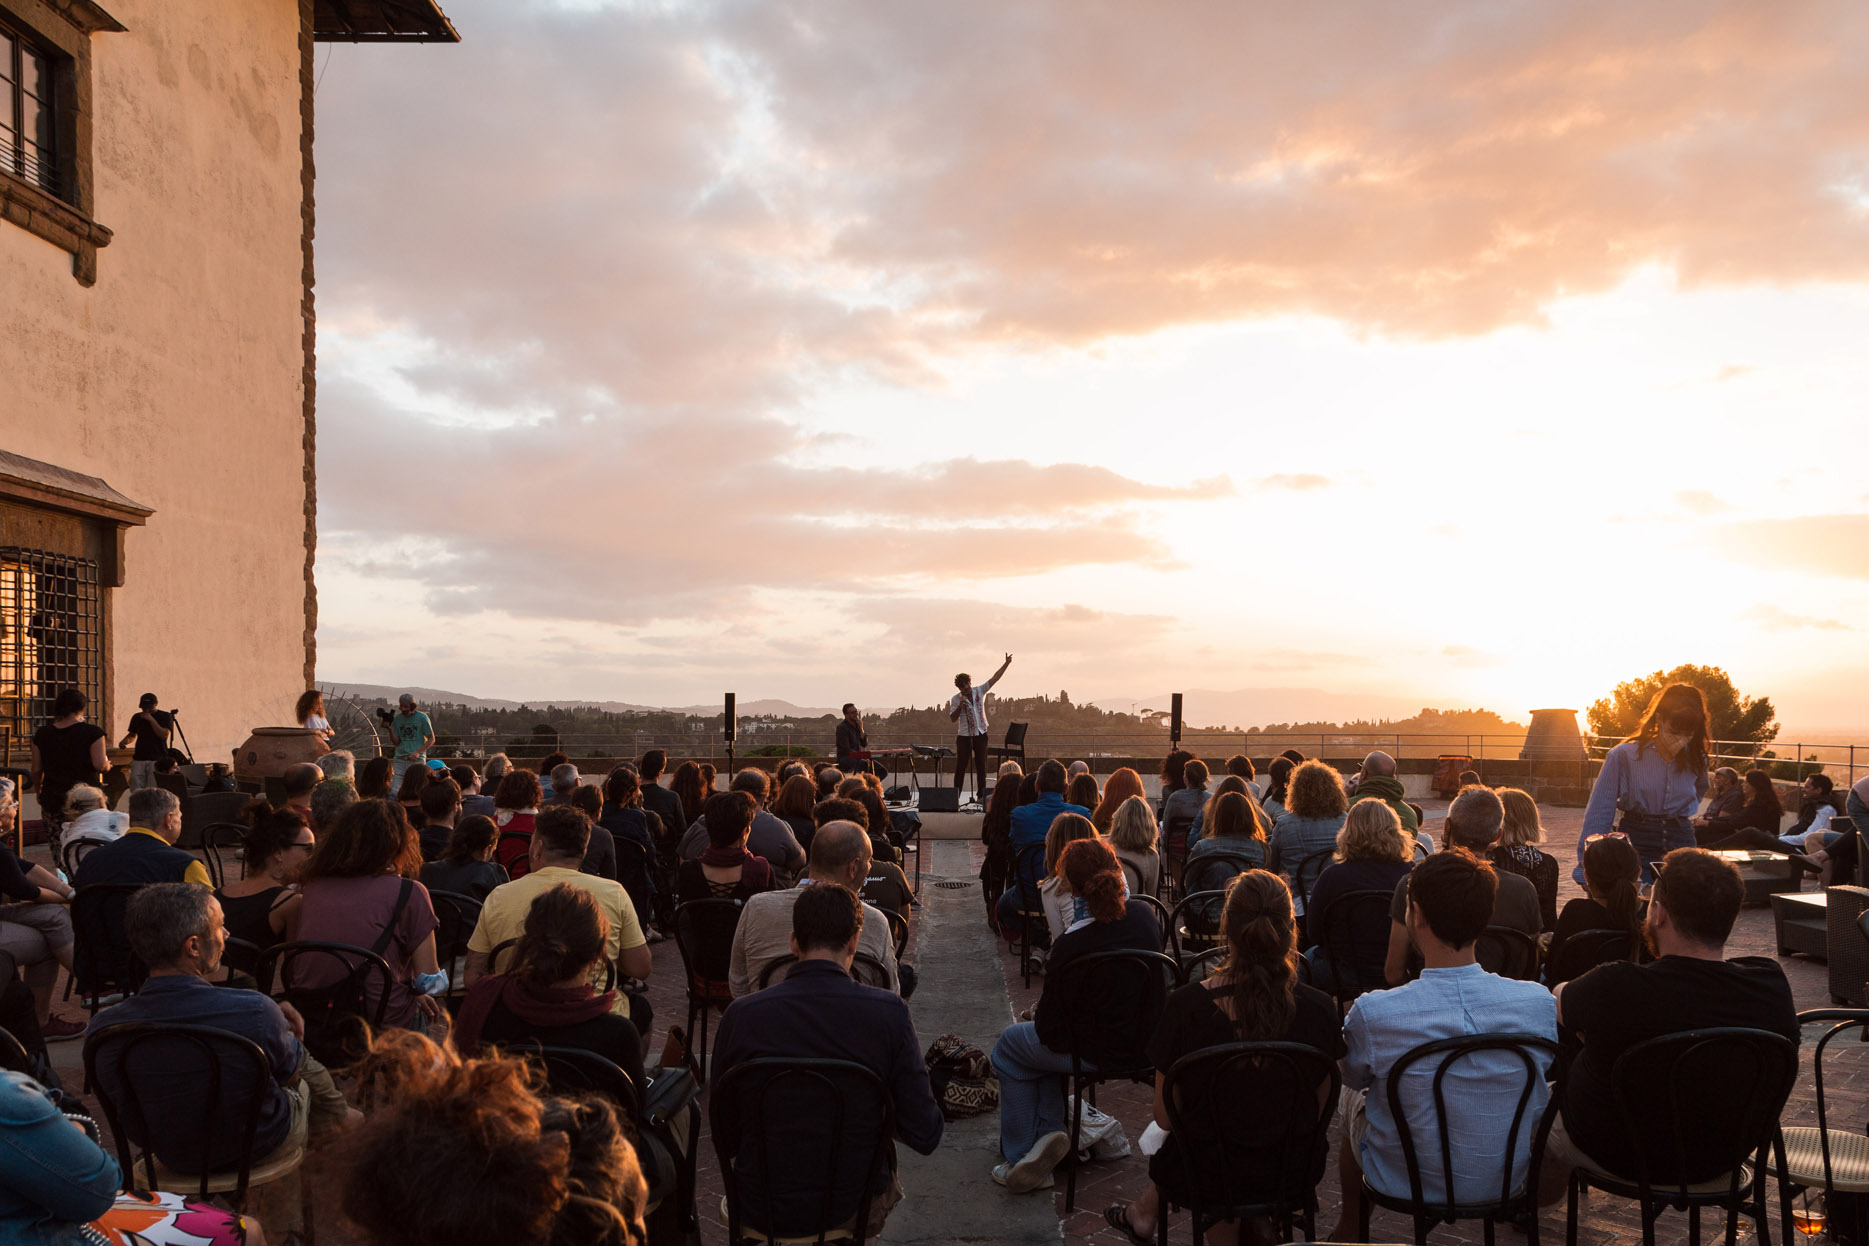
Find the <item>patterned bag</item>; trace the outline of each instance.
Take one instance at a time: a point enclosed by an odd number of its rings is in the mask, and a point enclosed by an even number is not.
[[[931,1044],[925,1055],[932,1090],[946,1120],[958,1120],[996,1110],[999,1103],[999,1083],[993,1073],[989,1058],[981,1049],[967,1044],[958,1034],[942,1034]]]

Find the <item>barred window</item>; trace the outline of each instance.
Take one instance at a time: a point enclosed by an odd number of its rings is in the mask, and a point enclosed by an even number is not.
[[[54,57],[19,31],[0,22],[0,167],[54,194],[63,194],[55,119]]]
[[[0,547],[0,730],[17,737],[29,737],[37,727],[50,720],[53,700],[65,688],[79,689],[101,711],[102,677],[102,598],[98,564],[94,561],[15,547]]]

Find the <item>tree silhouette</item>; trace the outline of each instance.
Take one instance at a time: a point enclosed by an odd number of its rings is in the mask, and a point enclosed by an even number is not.
[[[1618,684],[1610,697],[1592,703],[1586,713],[1590,732],[1602,736],[1621,738],[1632,734],[1651,701],[1668,683],[1687,683],[1700,689],[1706,698],[1712,740],[1763,744],[1774,740],[1779,730],[1774,709],[1769,698],[1742,697],[1722,668],[1685,664],[1668,671],[1660,671]]]

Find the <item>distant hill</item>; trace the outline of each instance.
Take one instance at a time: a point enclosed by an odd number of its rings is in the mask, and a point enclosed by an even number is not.
[[[722,704],[665,707],[615,701],[568,700],[549,697],[532,698],[524,701],[480,697],[452,691],[419,687],[340,683],[321,684],[326,692],[365,701],[379,700],[392,702],[405,691],[415,696],[419,704],[452,704],[474,709],[514,710],[524,706],[535,708],[556,705],[565,708],[587,708],[612,713],[678,713],[704,716],[720,714]],[[740,700],[735,707],[739,716],[814,717],[838,714],[838,709],[823,707],[801,707],[780,699]]]
[[[1422,709],[1423,698],[1364,694],[1329,693],[1317,688],[1265,688],[1224,691],[1201,689],[1184,689],[1184,720],[1190,727],[1217,728],[1263,726],[1269,724],[1323,720],[1336,722],[1401,718],[1411,716]],[[1171,695],[1165,691],[1145,697],[1101,696],[1085,699],[1105,710],[1129,713],[1132,707],[1169,712]]]

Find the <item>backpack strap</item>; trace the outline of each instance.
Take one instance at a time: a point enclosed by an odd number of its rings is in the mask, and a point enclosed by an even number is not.
[[[393,938],[396,924],[414,889],[413,881],[405,878],[401,882],[399,893],[383,930],[369,950],[380,957],[389,946]]]

